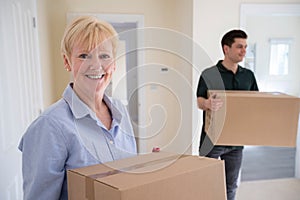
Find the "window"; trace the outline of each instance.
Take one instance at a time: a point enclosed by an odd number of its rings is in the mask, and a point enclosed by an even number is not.
[[[254,73],[256,69],[255,63],[256,62],[255,58],[256,60],[256,46],[255,42],[254,44],[249,43],[247,49],[246,53],[245,58],[244,62],[245,60],[244,66],[249,69],[253,71]]]
[[[289,71],[289,63],[290,45],[292,41],[291,39],[270,39],[270,59],[269,74],[272,75],[277,76],[284,75],[288,75]]]

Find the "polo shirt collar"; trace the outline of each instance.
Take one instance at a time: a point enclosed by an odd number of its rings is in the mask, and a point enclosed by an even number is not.
[[[227,69],[226,67],[225,69],[225,67],[222,63],[223,60],[219,60],[216,66],[217,66],[220,71],[225,72],[231,72],[232,74],[232,71]],[[239,64],[238,66],[237,73],[239,73],[243,71],[243,69]]]

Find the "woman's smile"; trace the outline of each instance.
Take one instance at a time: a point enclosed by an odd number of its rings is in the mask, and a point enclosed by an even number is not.
[[[107,73],[104,73],[100,74],[86,74],[85,76],[90,79],[95,80],[101,80],[106,74]]]

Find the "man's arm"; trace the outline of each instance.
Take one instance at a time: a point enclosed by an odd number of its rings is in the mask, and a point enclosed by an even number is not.
[[[208,106],[206,106],[207,103],[205,102],[208,101],[208,100],[202,97],[198,97],[197,100],[198,108],[204,110],[204,111],[208,109]]]

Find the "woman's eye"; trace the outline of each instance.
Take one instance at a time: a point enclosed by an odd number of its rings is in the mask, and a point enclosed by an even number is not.
[[[86,59],[90,56],[87,54],[81,54],[80,53],[79,58],[84,59]]]
[[[106,54],[102,54],[98,57],[100,57],[100,59],[110,59],[110,55]]]

